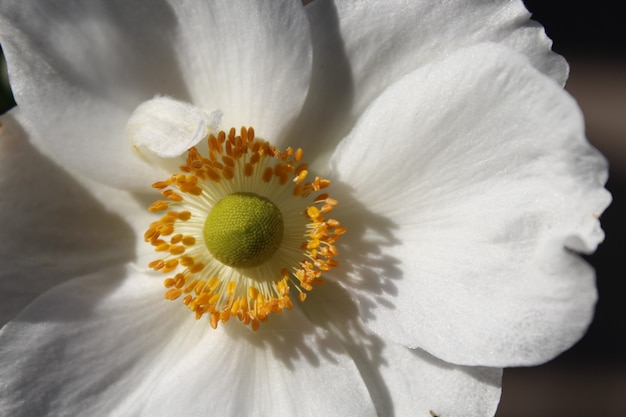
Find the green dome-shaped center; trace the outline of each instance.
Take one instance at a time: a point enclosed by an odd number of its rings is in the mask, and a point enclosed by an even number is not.
[[[252,267],[259,265],[270,259],[280,246],[283,237],[284,225],[281,213],[276,205],[268,199],[253,193],[239,192],[228,195],[213,207],[204,224],[203,233],[205,244],[211,254],[219,261],[229,266],[241,268]]]

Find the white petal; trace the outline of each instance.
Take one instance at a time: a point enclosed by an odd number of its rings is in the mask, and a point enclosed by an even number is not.
[[[299,310],[295,309],[273,317],[255,333],[235,322],[227,323],[224,330],[202,332],[194,329],[200,336],[191,336],[179,350],[185,352],[171,368],[162,375],[152,392],[144,412],[147,416],[158,415],[179,415],[183,409],[185,415],[256,416],[376,416],[375,409],[359,373],[352,359],[337,340],[323,330],[312,325]],[[172,396],[172,386],[184,386]],[[207,322],[200,322],[203,327],[207,330]],[[161,400],[170,397],[167,402]]]
[[[2,296],[0,303],[0,325],[4,323],[40,294],[59,283],[77,276],[112,265],[129,261],[135,256],[136,232],[124,221],[131,219],[114,214],[92,194],[103,190],[95,184],[88,188],[43,156],[29,144],[27,134],[14,116],[20,116],[17,108],[0,118],[0,195],[0,216],[3,220],[0,245],[0,292]],[[118,193],[107,193],[106,200],[114,207],[124,207],[123,201],[135,201],[131,196]],[[150,224],[144,220],[144,227]]]
[[[534,66],[563,84],[567,78],[568,67],[564,59],[550,50],[552,43],[546,36],[542,27],[529,19],[530,15],[520,0],[502,1],[496,0],[477,2],[458,0],[435,2],[424,0],[391,0],[374,3],[348,0],[324,1],[315,0],[306,7],[311,23],[314,52],[314,70],[310,92],[303,112],[306,116],[306,123],[301,125],[294,137],[302,138],[304,151],[320,152],[332,146],[347,133],[367,106],[391,84],[418,68],[444,58],[455,51],[481,42],[495,42],[503,44],[528,56]]]
[[[356,202],[351,205],[349,196],[344,196],[335,216],[345,219],[349,232],[341,249],[353,282],[344,279],[345,285],[358,295],[364,319],[378,333],[408,346],[423,348],[441,358],[455,363],[497,366],[538,363],[549,359],[572,345],[583,334],[591,318],[596,297],[593,270],[569,250],[592,252],[603,237],[598,218],[611,199],[603,187],[607,174],[605,161],[586,141],[580,112],[573,100],[552,81],[532,68],[523,57],[491,43],[459,51],[445,60],[412,73],[387,90],[364,115],[359,124],[334,155],[333,165],[341,182],[347,184]]]
[[[281,147],[285,133],[299,115],[309,87],[311,71],[312,50],[309,23],[303,7],[298,1],[280,1],[252,2],[245,0],[225,0],[209,2],[177,1],[170,2],[178,20],[183,23],[180,28],[180,47],[177,51],[183,73],[188,81],[193,104],[210,109],[221,109],[224,113],[224,127],[253,126],[258,136],[262,137]]]
[[[299,114],[308,89],[311,55],[308,22],[301,5],[296,2],[214,2],[174,1],[167,5],[164,1],[124,2],[96,1],[63,5],[47,2],[8,0],[0,7],[0,40],[7,58],[9,75],[16,100],[36,133],[35,146],[60,164],[117,187],[145,190],[164,174],[140,158],[127,141],[125,131],[127,120],[139,104],[158,95],[166,95],[210,110],[223,109],[226,116],[224,121],[235,125],[254,125],[259,133],[270,137],[281,134]]]
[[[143,103],[134,111],[127,124],[127,135],[131,143],[142,152],[152,153],[161,158],[174,158],[181,155],[207,137],[209,133],[217,133],[221,122],[222,113],[216,110],[210,114],[195,106],[166,97],[157,97]]]
[[[235,322],[228,323],[216,331],[212,330],[206,320],[196,320],[183,303],[164,300],[161,279],[118,269],[104,271],[94,276],[70,282],[45,294],[0,332],[0,376],[4,386],[0,394],[0,414],[15,416],[49,415],[128,416],[148,416],[155,417],[199,415],[241,416],[308,416],[374,416],[373,407],[353,362],[335,341],[302,317],[297,310],[286,312],[255,333]]]
[[[125,127],[130,114],[141,102],[154,97],[157,93],[182,98],[188,97],[183,79],[173,52],[177,22],[168,8],[155,2],[116,2],[96,1],[66,5],[15,0],[3,2],[0,11],[0,40],[6,55],[10,81],[17,102],[36,134],[32,141],[36,147],[59,163],[104,182],[125,188],[146,188],[159,177],[160,171],[154,170],[138,157],[126,140]]]
[[[325,327],[341,341],[356,363],[375,403],[379,416],[418,416],[431,417],[431,411],[440,416],[461,416],[465,417],[493,415],[499,401],[500,393],[501,369],[478,367],[464,367],[446,363],[419,349],[413,350],[384,340],[364,327],[359,317],[358,309],[343,290],[334,283],[326,283],[310,293],[302,306],[307,315],[314,321]]]
[[[52,416],[71,415],[138,415],[151,384],[148,376],[156,369],[151,368],[169,344],[169,337],[179,327],[181,317],[171,305],[163,301],[160,282],[136,275],[124,278],[127,274],[125,268],[103,270],[98,274],[69,282],[50,291],[38,299],[0,332],[1,374],[4,386],[0,398],[0,412],[4,415],[48,415]]]

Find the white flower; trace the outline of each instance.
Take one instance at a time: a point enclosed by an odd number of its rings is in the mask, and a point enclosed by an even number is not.
[[[575,252],[592,253],[603,237],[598,218],[611,199],[603,187],[607,171],[604,159],[586,142],[582,119],[576,104],[561,88],[568,74],[565,61],[550,51],[550,42],[519,1],[379,2],[318,0],[304,7],[294,1],[95,1],[71,3],[4,0],[0,6],[0,34],[18,107],[2,117],[0,182],[3,225],[0,249],[3,327],[0,333],[0,414],[15,416],[189,416],[193,415],[248,416],[482,416],[493,415],[499,399],[501,367],[544,363],[579,340],[591,319],[596,296],[593,270]],[[202,309],[200,321],[179,301],[164,300],[163,274],[146,269],[155,256],[143,233],[164,225],[146,209],[156,198],[149,185],[170,178],[188,146],[206,146],[208,134],[246,125],[278,149],[293,148],[283,156],[296,168],[302,147],[311,180],[317,175],[330,180],[328,207],[341,226],[320,219],[314,210],[292,222],[285,209],[297,196],[284,192],[281,172],[232,185],[223,173],[219,185],[201,181],[199,196],[166,206],[208,214],[223,195],[243,190],[269,196],[283,217],[285,234],[326,224],[320,235],[339,254],[317,255],[315,243],[275,262],[289,238],[267,237],[275,249],[262,251],[248,275],[202,246],[203,227],[165,222],[188,236],[195,261],[215,262],[213,271],[250,285],[287,262],[293,307],[279,297],[267,315],[239,316],[249,327]],[[325,285],[305,285],[295,276],[306,253],[319,264]],[[182,267],[175,241],[166,244],[173,270]],[[288,171],[290,188],[306,182],[300,170]],[[233,157],[235,173],[244,179],[247,160]],[[297,213],[320,206],[312,195]],[[177,192],[179,184],[172,180],[159,188]],[[297,288],[308,295],[303,302],[296,300]],[[316,240],[312,231],[302,242]]]

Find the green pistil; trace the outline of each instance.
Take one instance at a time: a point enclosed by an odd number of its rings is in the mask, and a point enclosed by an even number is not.
[[[211,254],[219,261],[231,267],[244,268],[257,266],[270,259],[280,246],[283,237],[284,225],[281,213],[277,206],[268,199],[253,193],[239,192],[228,195],[213,207],[204,224],[203,233],[205,244]]]

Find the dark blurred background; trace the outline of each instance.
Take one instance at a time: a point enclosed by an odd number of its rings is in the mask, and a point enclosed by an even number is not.
[[[626,259],[626,222],[622,215],[626,213],[626,47],[623,14],[618,8],[621,2],[610,1],[580,2],[526,0],[525,4],[533,15],[533,19],[540,22],[554,42],[554,50],[566,57],[571,66],[571,74],[566,88],[578,101],[586,117],[589,140],[607,156],[611,164],[609,181],[607,187],[613,194],[614,201],[602,218],[607,237],[596,253],[587,259],[595,266],[600,297],[595,319],[586,336],[573,348],[548,364],[532,368],[507,369],[504,375],[502,403],[496,417],[626,417],[626,294],[621,262]],[[13,105],[3,69],[0,79],[0,114]]]
[[[613,202],[601,218],[607,239],[588,260],[595,266],[600,296],[594,321],[587,334],[576,346],[553,361],[541,367],[505,370],[502,400],[497,417],[626,417],[626,289],[622,261],[626,260],[626,183],[626,48],[624,16],[619,2],[605,0],[592,2],[585,2],[526,0],[525,4],[532,14],[533,18],[542,24],[554,42],[553,49],[569,61],[572,70],[566,88],[577,100],[585,115],[588,139],[606,155],[610,163],[610,178],[606,187],[613,193]]]
[[[6,71],[6,63],[2,54],[2,51],[0,47],[0,114],[4,113],[4,112],[15,105],[14,101],[12,96],[8,85],[8,81]]]

